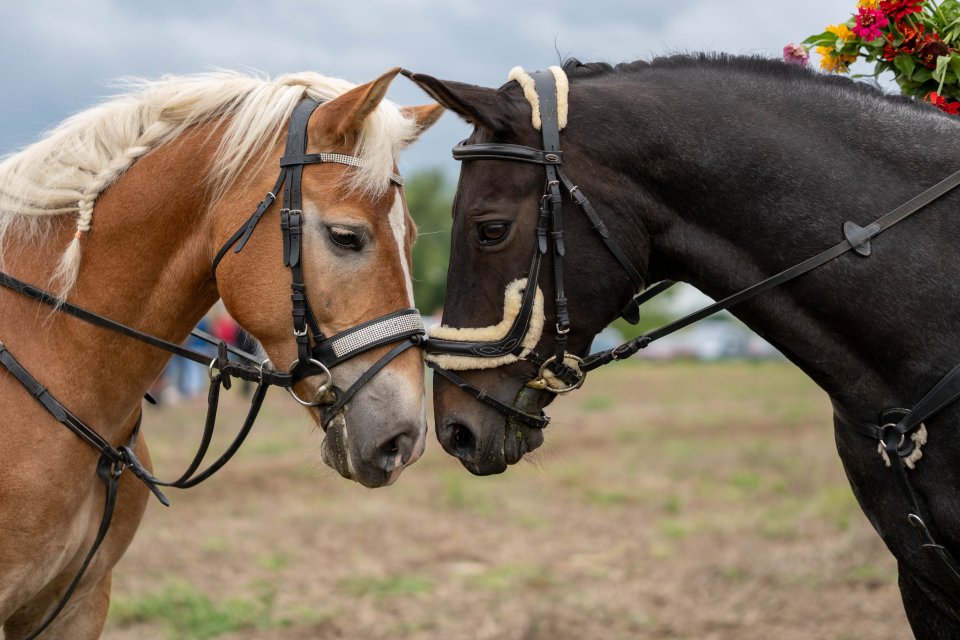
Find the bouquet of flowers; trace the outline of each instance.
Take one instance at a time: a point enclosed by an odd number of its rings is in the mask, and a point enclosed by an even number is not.
[[[920,98],[953,115],[960,115],[960,0],[858,0],[857,13],[844,23],[828,26],[824,32],[807,38],[801,45],[791,44],[784,47],[784,60],[805,65],[812,47],[822,56],[821,68],[829,72],[847,73],[849,64],[861,59],[874,65],[873,77],[891,71],[904,94]]]

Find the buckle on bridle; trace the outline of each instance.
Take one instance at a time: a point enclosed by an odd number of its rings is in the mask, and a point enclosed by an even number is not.
[[[613,359],[619,361],[631,356],[628,344],[624,343],[616,347],[611,351],[611,355]]]

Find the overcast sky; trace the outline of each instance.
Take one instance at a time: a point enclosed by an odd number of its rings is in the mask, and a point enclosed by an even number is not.
[[[549,3],[497,0],[360,0],[333,2],[314,0],[166,0],[149,2],[129,0],[0,0],[0,155],[16,150],[65,117],[111,94],[111,80],[126,76],[156,77],[163,74],[199,72],[216,68],[253,69],[274,75],[307,69],[361,83],[396,65],[442,77],[498,87],[514,65],[541,69],[571,55],[585,61],[623,62],[672,52],[711,51],[779,56],[783,45],[822,31],[825,25],[847,19],[856,0],[739,0],[727,3],[714,0],[555,0]],[[448,151],[469,129],[449,113],[404,158],[400,169],[406,173],[439,166],[453,173],[456,169]],[[398,77],[389,97],[400,104],[419,104],[429,101],[411,82]]]

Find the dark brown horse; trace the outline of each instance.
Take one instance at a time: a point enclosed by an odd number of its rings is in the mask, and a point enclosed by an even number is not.
[[[269,80],[227,73],[167,79],[138,86],[127,94],[68,120],[41,141],[0,163],[0,269],[20,280],[57,291],[67,301],[174,343],[181,342],[219,297],[233,317],[257,339],[280,373],[299,357],[291,319],[291,277],[283,258],[279,202],[269,209],[241,253],[226,253],[213,277],[210,269],[218,250],[242,227],[277,178],[291,115],[307,97],[315,109],[304,123],[308,153],[338,154],[330,162],[302,167],[302,273],[307,298],[322,332],[329,336],[412,304],[410,250],[416,233],[395,174],[397,153],[440,115],[438,105],[403,109],[382,100],[397,68],[360,87],[308,72]],[[97,480],[98,452],[55,420],[6,367],[0,370],[0,627],[7,640],[32,634],[58,603],[93,544],[104,509],[104,486]],[[10,289],[0,288],[0,342],[53,397],[116,448],[130,440],[145,393],[171,355],[56,311]],[[422,354],[411,348],[389,363],[343,409],[343,419],[328,429],[322,456],[341,473],[370,487],[390,483],[422,453],[426,432]],[[98,638],[109,604],[111,570],[132,539],[146,505],[148,490],[130,473],[120,476],[118,499],[109,532],[65,609],[43,635],[52,638]],[[384,345],[333,369],[333,383],[346,389],[390,347]],[[294,388],[301,398],[313,398],[324,379],[314,376],[301,379]],[[149,455],[142,436],[135,446],[136,455],[149,469]],[[319,423],[321,406],[308,409]]]
[[[688,282],[719,300],[846,241],[837,257],[781,286],[732,307],[731,311],[783,352],[829,394],[840,416],[835,422],[836,446],[861,508],[899,561],[901,591],[911,627],[920,638],[960,638],[960,586],[947,552],[960,553],[960,404],[947,404],[897,443],[900,417],[881,417],[884,408],[913,408],[940,381],[960,363],[960,262],[956,258],[960,193],[948,193],[897,226],[873,238],[862,228],[959,169],[960,125],[931,108],[865,86],[765,60],[706,56],[678,57],[620,65],[567,63],[557,76],[558,153],[550,157],[550,142],[539,127],[538,94],[524,73],[498,90],[410,74],[429,94],[476,127],[457,155],[464,160],[454,207],[452,254],[441,337],[449,348],[435,357],[439,366],[459,372],[435,379],[436,425],[441,444],[475,474],[500,473],[544,440],[539,411],[551,401],[549,370],[576,385],[577,358],[587,356],[593,336],[622,313],[643,285],[668,280]],[[538,247],[542,250],[542,312],[530,293],[529,312],[520,313]],[[579,206],[586,195],[606,226]],[[513,335],[511,321],[522,316],[526,325]],[[565,348],[567,370],[555,367]],[[551,214],[562,211],[562,234]],[[911,455],[887,464],[901,450]]]

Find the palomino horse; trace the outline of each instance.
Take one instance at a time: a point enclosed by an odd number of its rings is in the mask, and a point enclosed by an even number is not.
[[[327,431],[322,456],[343,475],[371,487],[390,483],[423,452],[426,428],[422,360],[415,329],[390,332],[396,317],[412,323],[411,247],[416,234],[396,173],[397,153],[442,113],[438,105],[402,109],[382,100],[398,68],[360,87],[308,72],[270,81],[226,72],[140,83],[129,93],[69,119],[42,140],[0,164],[0,271],[40,287],[56,287],[61,312],[78,306],[173,343],[180,343],[219,297],[236,320],[259,341],[270,360],[259,367],[259,382],[284,380]],[[104,452],[114,455],[139,424],[141,399],[171,355],[53,309],[8,288],[0,290],[0,401],[0,623],[7,640],[32,636],[49,618],[76,575],[83,574],[68,603],[42,635],[57,638],[97,638],[108,610],[111,570],[132,539],[155,483],[149,473],[149,455],[142,437],[108,467],[122,476],[108,534],[83,575],[84,559],[94,544],[105,507],[98,452],[52,417],[65,409],[106,441]],[[321,360],[325,336],[340,333],[350,341],[350,359]],[[410,341],[395,358],[378,360],[401,335]],[[348,404],[337,399],[348,386],[353,392]],[[322,412],[335,402],[335,421]]]
[[[429,94],[475,126],[472,136],[453,151],[464,162],[455,201],[452,251],[443,327],[431,334],[437,432],[443,447],[476,474],[498,473],[543,442],[541,410],[556,393],[575,388],[589,369],[632,354],[653,339],[725,306],[775,345],[827,392],[835,406],[835,444],[860,505],[899,563],[901,593],[913,632],[920,638],[960,638],[960,573],[954,554],[960,552],[960,406],[955,401],[960,393],[960,262],[955,257],[959,172],[960,125],[935,109],[858,84],[776,62],[749,58],[681,56],[621,65],[567,63],[533,75],[516,68],[505,86],[495,89],[409,74]],[[720,302],[704,311],[607,352],[588,356],[592,338],[619,315],[637,318],[636,294],[649,282],[687,281]]]

